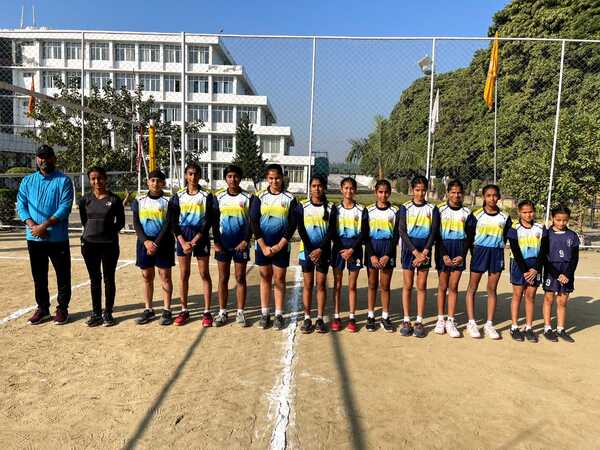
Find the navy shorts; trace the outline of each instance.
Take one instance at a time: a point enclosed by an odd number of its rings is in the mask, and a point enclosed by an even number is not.
[[[570,293],[574,291],[574,281],[573,277],[569,279],[569,282],[565,284],[560,283],[557,278],[553,277],[546,269],[544,276],[543,288],[545,292],[564,293]],[[563,263],[550,263],[556,268],[559,273],[565,273],[569,263],[561,262]]]
[[[429,260],[423,263],[418,267],[414,267],[413,264],[415,257],[410,249],[406,245],[402,245],[401,252],[401,261],[402,269],[407,270],[425,270],[431,268],[431,255],[429,255]],[[425,247],[426,239],[411,239],[411,241],[415,247],[418,251],[422,252]]]
[[[317,272],[326,274],[328,273],[330,258],[331,255],[326,252],[322,252],[318,263],[314,264],[309,258],[306,259],[302,258],[304,252],[302,252],[299,258],[299,263],[304,273],[313,272],[316,268]]]
[[[205,257],[210,255],[210,239],[208,235],[202,238],[193,248],[191,255],[196,258],[201,257]],[[197,233],[196,229],[192,227],[181,227],[182,235],[184,239],[189,243]],[[176,252],[177,256],[186,256],[178,240],[176,242]]]
[[[262,251],[258,243],[255,243],[255,262],[258,266],[262,266],[273,265],[280,268],[286,268],[289,266],[290,258],[289,244],[283,249],[274,255],[269,257],[265,256]]]
[[[444,240],[443,243],[450,259],[460,256],[464,256],[464,251],[465,241],[460,239],[455,239],[453,240]],[[445,272],[464,271],[466,266],[464,258],[462,264],[458,266],[448,266],[444,263],[442,253],[436,245],[435,255],[436,267],[437,271],[441,272]]]
[[[538,287],[541,282],[541,273],[538,273],[535,280],[533,284],[528,283],[525,279],[517,263],[511,258],[510,267],[510,280],[511,284],[519,286],[531,286]],[[537,258],[529,258],[525,260],[528,267],[532,267],[536,266],[537,262]]]
[[[366,264],[367,268],[372,269],[373,267],[371,263],[370,257],[375,256],[379,258],[385,255],[390,255],[390,258],[388,262],[386,267],[391,268],[396,268],[396,250],[395,245],[393,249],[392,240],[390,239],[373,239],[369,238],[373,252],[371,255],[367,250],[366,255]]]
[[[504,270],[504,248],[491,247],[475,246],[472,253],[471,264],[471,271],[477,273],[498,273]]]
[[[144,244],[138,238],[136,246],[136,265],[142,269],[153,268],[151,267],[166,268],[172,268],[175,264],[175,256],[173,239],[166,239],[162,241],[154,255],[148,255]]]
[[[339,252],[342,250],[350,248],[354,241],[354,239],[346,239],[342,238],[342,247],[335,246],[333,247],[331,259],[331,267],[335,269],[344,270],[346,267],[350,272],[359,271],[363,266],[363,251],[362,246],[358,247],[353,253],[351,259],[347,261],[343,259]]]
[[[243,251],[237,251],[233,248],[229,249],[224,249],[220,252],[215,251],[215,260],[222,262],[231,262],[232,260],[237,263],[241,263],[248,262],[250,258],[249,257],[249,246]]]

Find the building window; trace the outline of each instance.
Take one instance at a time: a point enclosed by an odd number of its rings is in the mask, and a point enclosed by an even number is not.
[[[188,46],[188,63],[195,64],[209,64],[209,47],[192,46]]]
[[[238,106],[237,109],[237,113],[238,121],[240,121],[243,116],[247,116],[249,120],[252,124],[256,124],[257,122],[257,107],[242,106]]]
[[[160,91],[160,79],[159,75],[151,74],[139,74],[139,83],[145,91],[151,91],[156,92]]]
[[[212,180],[218,181],[223,180],[224,180],[224,171],[227,166],[227,164],[212,163]]]
[[[213,77],[213,93],[217,93],[232,94],[233,92],[233,77],[224,76],[226,77]]]
[[[260,145],[261,151],[265,154],[280,154],[280,137],[262,136],[260,138]]]
[[[212,111],[212,121],[215,123],[233,123],[233,107],[229,106],[213,106]]]
[[[30,88],[34,78],[34,73],[32,72],[23,72],[22,76],[23,78],[24,85],[26,88]]]
[[[167,92],[181,92],[181,77],[178,75],[165,75],[164,78],[164,90]]]
[[[90,44],[90,60],[103,60],[108,61],[108,47],[109,49],[108,43],[95,42]]]
[[[167,104],[163,106],[163,119],[170,122],[177,121],[181,121],[181,109],[180,105]]]
[[[114,57],[115,61],[135,61],[135,44],[114,44]]]
[[[128,90],[135,90],[135,78],[133,74],[127,73],[115,73],[115,88],[120,89],[123,87]]]
[[[66,75],[66,81],[67,87],[76,89],[81,87],[81,73],[79,72],[67,72]]]
[[[66,56],[67,60],[77,60],[81,59],[81,45],[80,43],[72,42],[66,42],[65,47]]]
[[[188,76],[188,88],[189,92],[194,93],[208,93],[208,89],[209,85],[207,76]]]
[[[187,120],[190,121],[200,122],[201,121],[205,123],[208,122],[208,105],[188,105],[188,109]]]
[[[145,62],[159,62],[160,46],[153,44],[140,44],[139,48],[140,56],[140,61]]]
[[[220,136],[216,135],[218,136],[213,136],[212,141],[212,150],[218,152],[233,152],[233,136]]]
[[[174,45],[164,45],[164,59],[166,63],[181,63],[181,47]]]
[[[62,47],[61,42],[57,41],[46,41],[48,42],[43,42],[42,47],[42,59],[62,59]]]
[[[208,135],[201,135],[189,134],[188,137],[188,148],[192,151],[203,152],[208,150]]]
[[[288,178],[288,183],[304,183],[304,166],[284,166],[284,172]]]
[[[62,76],[61,76],[60,72],[53,72],[43,71],[41,74],[42,83],[42,87],[45,88],[53,88],[57,87],[57,82],[62,80]]]
[[[99,89],[103,89],[108,86],[108,84],[111,80],[110,73],[106,72],[90,72],[90,83],[92,87],[96,87]]]

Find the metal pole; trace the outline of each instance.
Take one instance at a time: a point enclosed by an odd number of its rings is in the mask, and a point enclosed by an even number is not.
[[[432,68],[430,84],[429,114],[428,129],[427,155],[426,164],[426,178],[429,179],[430,171],[430,163],[431,141],[432,136],[431,129],[432,114],[433,104],[433,90],[434,86],[435,64],[435,56],[436,42],[436,38],[432,38]]]
[[[181,156],[181,180],[185,179],[184,178],[185,158],[186,136],[185,130],[186,100],[186,82],[185,78],[186,66],[186,53],[185,36],[185,32],[182,32],[181,35],[182,42],[181,61],[181,93],[182,97],[181,104],[181,142],[180,146]]]
[[[557,99],[557,103],[555,121],[553,141],[551,164],[546,208],[545,223],[549,224],[549,219],[552,191],[553,187],[556,152],[558,132],[559,125],[560,111],[562,88],[564,65],[565,46],[566,42],[563,39],[561,49],[561,55],[560,64],[559,81]]]
[[[81,63],[80,86],[81,90],[81,158],[81,194],[83,198],[85,191],[85,180],[84,176],[85,168],[85,157],[84,134],[84,110],[83,112],[84,103],[85,71],[84,73],[85,65],[85,34],[83,31],[81,34],[81,47],[80,51]]]
[[[311,84],[310,105],[309,131],[308,156],[309,156],[307,178],[307,195],[311,194],[310,193],[310,187],[311,167],[312,153],[313,131],[314,102],[315,77],[316,57],[316,37],[313,37],[312,54]]]
[[[172,190],[174,182],[173,171],[173,144],[172,137],[170,137],[169,140],[169,175],[171,187]]]
[[[494,153],[493,170],[493,174],[494,184],[497,184],[497,76],[495,80],[494,97]]]

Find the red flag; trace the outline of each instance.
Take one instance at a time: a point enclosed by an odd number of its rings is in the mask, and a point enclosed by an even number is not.
[[[32,95],[29,96],[28,107],[28,116],[30,116],[31,117],[35,108],[35,97]],[[35,92],[34,77],[32,77],[31,83],[31,87],[30,89],[32,93]]]

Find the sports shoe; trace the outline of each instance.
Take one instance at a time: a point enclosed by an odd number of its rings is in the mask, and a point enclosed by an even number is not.
[[[269,314],[265,315],[261,315],[261,317],[259,323],[259,328],[264,329],[266,329],[270,327],[271,325],[271,319]]]
[[[203,327],[212,327],[213,323],[213,318],[211,313],[209,312],[204,312],[202,318],[202,323]]]
[[[411,335],[413,332],[413,328],[410,322],[408,321],[403,321],[400,329],[400,333],[401,335],[406,337]]]
[[[41,308],[37,308],[33,315],[28,319],[28,324],[33,325],[37,325],[51,318],[49,311],[40,309]]]
[[[67,323],[69,316],[67,311],[57,307],[53,321],[54,319],[54,324],[57,325],[62,325]]]
[[[366,330],[370,332],[374,332],[376,329],[375,317],[368,317],[367,319]]]
[[[103,326],[108,327],[116,325],[116,321],[113,316],[111,312],[104,312],[102,316],[103,324]]]
[[[388,317],[389,318],[385,319],[382,318],[380,322],[380,327],[386,331],[384,332],[393,332],[395,331],[395,327],[392,322],[390,318]]]
[[[562,329],[556,333],[558,337],[565,341],[570,343],[574,343],[575,342],[573,338],[565,331],[567,330]]]
[[[155,319],[156,315],[153,309],[144,309],[144,310],[141,315],[141,316],[136,319],[136,323],[139,325],[145,324]]]
[[[499,334],[496,330],[493,325],[486,323],[483,328],[484,330],[484,335],[489,338],[495,340],[500,339],[500,335]]]
[[[228,313],[226,312],[219,312],[219,313],[215,319],[214,323],[217,328],[226,324],[228,320]]]
[[[276,315],[274,319],[274,329],[279,331],[284,329],[285,328],[285,324],[284,317],[281,315]]]
[[[438,319],[435,326],[434,331],[436,334],[440,334],[440,335],[444,334],[445,330],[445,321],[442,317],[442,319]]]
[[[510,330],[510,334],[513,339],[514,340],[522,342],[524,341],[524,335],[519,328],[511,328]]]
[[[476,338],[477,339],[481,338],[481,334],[476,323],[468,322],[466,327],[467,331],[472,338]]]
[[[311,333],[314,329],[312,322],[313,321],[309,318],[305,318],[307,319],[304,319],[303,323],[300,328],[301,332],[305,334]]]
[[[445,330],[448,335],[452,338],[459,338],[461,335],[457,328],[455,323],[454,320],[446,320],[445,325]]]
[[[525,330],[525,335],[526,339],[530,342],[537,343],[538,341],[538,337],[536,333],[534,332],[533,328],[530,328]]]
[[[348,323],[346,327],[346,328],[349,332],[353,333],[357,332],[356,320],[353,318],[351,319],[349,319]]]
[[[169,310],[163,309],[159,323],[160,325],[167,326],[172,324],[173,323],[172,312]]]
[[[238,311],[236,314],[236,322],[242,327],[246,327],[249,325],[245,317],[245,315],[243,311]]]
[[[92,314],[86,322],[87,327],[95,327],[99,326],[103,324],[103,321],[101,315],[94,313],[92,313]]]
[[[546,331],[545,330],[543,334],[546,339],[552,342],[558,342],[558,338],[556,333],[554,330],[550,329]]]
[[[315,323],[315,331],[318,333],[327,333],[327,328],[322,318],[318,318]]]
[[[342,322],[340,318],[334,318],[332,322],[331,323],[330,327],[332,331],[340,331],[342,328]]]
[[[424,338],[426,335],[426,331],[424,326],[422,322],[415,322],[414,329],[413,333],[415,337],[420,338]]]
[[[185,310],[187,311],[181,311],[176,318],[174,322],[175,327],[176,326],[181,326],[185,325],[188,321],[190,316],[189,311]]]

